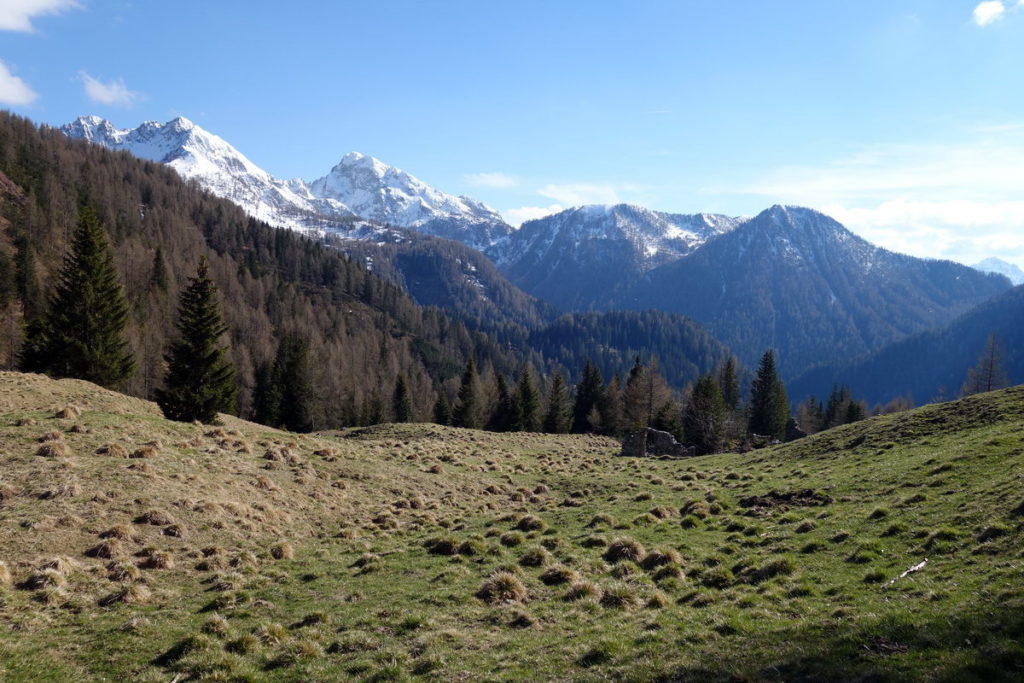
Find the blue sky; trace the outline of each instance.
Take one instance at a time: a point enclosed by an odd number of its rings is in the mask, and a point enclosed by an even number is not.
[[[690,2],[518,1],[316,2],[1,0],[0,5],[0,105],[40,122],[59,125],[81,114],[97,113],[122,128],[182,114],[232,143],[256,163],[278,177],[320,177],[347,152],[355,149],[396,165],[445,191],[473,196],[497,208],[513,221],[581,203],[635,202],[666,211],[752,214],[774,203],[796,203],[823,209],[875,243],[909,253],[971,262],[993,255],[1024,265],[1024,0],[862,0]]]

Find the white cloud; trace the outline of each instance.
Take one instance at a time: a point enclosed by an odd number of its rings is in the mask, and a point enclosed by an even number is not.
[[[527,206],[506,210],[501,212],[503,218],[512,226],[518,227],[524,222],[541,218],[564,210],[566,208],[561,205],[556,203],[546,207],[541,207]]]
[[[0,103],[15,106],[22,106],[30,104],[38,98],[38,94],[34,91],[21,79],[13,74],[4,62],[0,61]]]
[[[986,0],[978,4],[973,11],[973,20],[977,26],[986,26],[1002,18],[1005,14],[1006,8],[1001,0]]]
[[[80,7],[76,0],[1,0],[0,5],[0,31],[13,31],[32,32],[34,28],[31,22],[33,17],[50,14],[55,14],[67,9]]]
[[[764,197],[766,203],[790,203],[814,207],[830,215],[869,241],[902,253],[974,263],[989,255],[1024,264],[1024,180],[1020,179],[1024,161],[1024,138],[1018,126],[987,127],[988,134],[960,144],[929,146],[901,145],[874,145],[853,156],[815,167],[786,167],[772,171],[751,186],[739,191]]]
[[[475,187],[498,188],[510,188],[518,186],[520,182],[518,178],[501,172],[483,172],[479,173],[466,174],[465,178],[468,183]]]
[[[555,200],[559,205],[576,206],[591,204],[616,204],[620,202],[619,194],[614,186],[608,185],[577,183],[571,184],[548,184],[538,190],[539,195]]]
[[[83,71],[79,75],[83,82],[86,94],[92,101],[102,104],[120,106],[130,106],[144,97],[141,93],[129,90],[121,78],[104,83]]]

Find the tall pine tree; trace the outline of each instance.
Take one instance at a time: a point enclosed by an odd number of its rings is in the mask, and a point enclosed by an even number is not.
[[[471,357],[463,374],[457,398],[457,403],[453,412],[453,426],[475,429],[480,429],[482,422],[481,416],[483,411],[480,382],[475,359]]]
[[[694,446],[698,456],[720,451],[724,443],[727,409],[718,383],[712,375],[708,374],[699,378],[694,388],[683,418],[683,428],[686,442]]]
[[[561,372],[555,372],[549,393],[548,406],[544,419],[543,431],[548,433],[563,434],[569,431],[571,418],[567,387]]]
[[[784,385],[777,373],[773,351],[769,349],[762,357],[756,376],[751,387],[749,430],[752,434],[772,437],[781,440],[785,438],[785,428],[789,415],[789,405]]]
[[[115,387],[131,375],[135,366],[124,335],[128,312],[128,307],[109,249],[105,231],[93,207],[86,206],[81,209],[71,246],[59,273],[57,286],[44,316],[29,326],[21,365],[24,370],[46,373],[56,377],[72,377],[89,381],[107,387]]]
[[[411,399],[407,384],[404,375],[399,374],[396,380],[395,386],[392,398],[392,410],[395,423],[403,423],[413,421],[413,413]]]
[[[512,402],[513,408],[513,418],[512,431],[540,432],[542,425],[540,396],[535,386],[529,368],[524,368],[521,373],[516,387]]]
[[[584,433],[593,431],[593,426],[590,419],[591,413],[600,406],[603,398],[604,388],[603,380],[599,369],[588,359],[585,365],[581,382],[577,385],[573,408],[572,423],[572,433]]]
[[[168,368],[163,388],[156,391],[156,400],[167,418],[180,421],[211,423],[215,421],[218,412],[234,413],[237,390],[234,380],[234,371],[220,339],[228,331],[221,317],[216,286],[209,277],[207,260],[203,256],[199,263],[196,276],[191,278],[188,286],[181,295],[177,325],[179,336],[171,345],[166,358]]]

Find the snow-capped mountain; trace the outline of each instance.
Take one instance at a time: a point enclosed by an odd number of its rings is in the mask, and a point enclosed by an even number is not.
[[[110,122],[95,116],[81,117],[61,128],[71,138],[88,140],[114,150],[126,151],[138,157],[170,166],[184,178],[197,181],[203,188],[238,205],[251,215],[274,225],[300,230],[308,230],[323,226],[314,204],[291,189],[288,184],[273,177],[221,138],[206,131],[182,116],[163,124],[149,120],[134,129],[117,129]],[[333,219],[354,214],[339,207],[338,211],[329,217]]]
[[[308,184],[297,182],[292,185],[328,213],[336,209],[346,210],[362,217],[389,224],[416,229],[425,233],[459,240],[481,250],[512,231],[497,212],[483,204],[465,196],[456,197],[439,191],[400,169],[387,165],[372,157],[353,152],[348,154],[326,175]],[[460,238],[455,235],[460,232],[466,234]]]
[[[444,194],[401,170],[359,153],[348,153],[327,175],[310,183],[300,179],[284,181],[261,169],[226,141],[181,117],[166,123],[146,122],[134,129],[118,129],[99,116],[81,117],[61,129],[68,137],[86,140],[170,166],[186,179],[193,179],[213,194],[231,200],[253,216],[274,225],[299,230],[339,233],[350,237],[353,216],[461,241],[476,248],[483,248],[512,231],[496,211],[472,199]]]
[[[1014,285],[1019,285],[1024,284],[1024,271],[1016,265],[995,257],[989,257],[973,265],[974,268],[982,272],[999,274],[1004,275],[1009,278]]]
[[[587,309],[604,305],[594,297],[607,296],[611,291],[628,285],[652,269],[685,256],[710,239],[734,229],[743,219],[713,214],[684,215],[663,213],[628,204],[610,206],[598,205],[578,207],[523,224],[520,229],[494,245],[487,252],[509,279],[536,296],[566,309]]]

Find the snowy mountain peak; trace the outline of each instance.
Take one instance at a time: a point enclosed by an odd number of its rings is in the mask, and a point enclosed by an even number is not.
[[[1008,277],[1015,286],[1024,284],[1024,271],[1016,265],[999,258],[991,257],[983,260],[973,265],[973,268],[982,272],[999,274]]]
[[[269,223],[289,229],[341,232],[351,231],[354,216],[458,240],[481,250],[512,231],[496,211],[477,201],[440,192],[402,170],[358,152],[347,153],[328,175],[310,183],[300,179],[285,181],[271,176],[224,140],[181,116],[164,123],[146,121],[134,129],[119,129],[98,116],[81,116],[61,129],[68,137],[86,140],[116,150],[124,150],[144,159],[169,165],[186,179],[194,179],[214,194],[233,201],[251,215]]]

